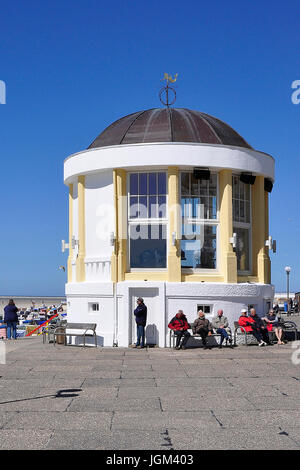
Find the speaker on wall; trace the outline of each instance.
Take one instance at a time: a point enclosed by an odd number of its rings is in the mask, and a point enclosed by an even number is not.
[[[246,184],[251,184],[252,186],[255,182],[256,176],[253,175],[249,173],[241,173],[240,177],[240,181]]]
[[[210,170],[208,169],[198,168],[194,168],[193,175],[195,179],[199,179],[208,180],[210,179]]]
[[[270,179],[266,178],[264,180],[264,187],[265,191],[269,192],[270,194],[273,188],[273,183]]]

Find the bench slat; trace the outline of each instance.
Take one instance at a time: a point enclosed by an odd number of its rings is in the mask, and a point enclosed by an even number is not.
[[[64,327],[68,329],[79,329],[83,330],[90,329],[95,330],[97,326],[97,324],[89,323],[67,323]]]

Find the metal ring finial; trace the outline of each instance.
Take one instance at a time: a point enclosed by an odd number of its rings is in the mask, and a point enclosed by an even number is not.
[[[159,98],[162,104],[163,104],[168,107],[174,104],[176,100],[176,92],[174,88],[169,86],[170,81],[172,83],[176,82],[178,74],[175,74],[174,78],[170,75],[166,73],[164,73],[164,77],[162,81],[166,80],[166,85],[160,90],[159,94]]]

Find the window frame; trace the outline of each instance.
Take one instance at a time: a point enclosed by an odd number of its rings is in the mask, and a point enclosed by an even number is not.
[[[126,271],[131,273],[136,272],[149,272],[149,270],[155,272],[167,272],[168,268],[168,248],[169,230],[168,207],[168,173],[166,169],[157,169],[153,170],[149,169],[150,170],[133,170],[127,172],[127,212],[126,216],[127,220],[127,259],[126,261],[127,267]],[[149,174],[152,173],[164,173],[166,177],[166,213],[164,218],[155,217],[143,218],[130,218],[130,175],[135,174]],[[166,268],[151,268],[147,267],[143,268],[131,268],[130,263],[130,227],[134,225],[164,225],[166,228]],[[148,195],[140,195],[143,196],[149,197]],[[158,191],[156,196],[160,195]],[[140,196],[139,194],[136,196]]]
[[[238,222],[234,220],[234,208],[233,210],[234,202],[233,204],[234,199],[238,199],[233,197],[233,178],[236,177],[240,178],[240,174],[236,173],[232,173],[232,217],[233,233],[235,233],[235,229],[244,229],[248,230],[248,237],[249,255],[248,253],[249,259],[249,270],[241,270],[237,269],[237,275],[244,276],[251,275],[253,267],[252,262],[252,188],[250,184],[249,185],[249,216],[250,222]],[[248,184],[246,183],[242,183],[243,185]],[[238,200],[241,201],[240,197]]]
[[[188,225],[201,225],[216,226],[216,268],[197,268],[183,267],[181,263],[181,271],[185,274],[215,274],[219,273],[220,263],[219,237],[220,235],[220,218],[219,195],[219,173],[216,171],[211,171],[211,175],[212,174],[216,175],[216,218],[212,219],[196,218],[190,217],[190,209],[189,212],[189,217],[187,217],[186,221]],[[181,169],[179,172],[179,196],[180,206],[182,209],[182,198],[186,195],[182,195],[181,174],[186,173],[193,174],[193,169]],[[183,215],[181,212],[181,224],[180,226],[182,231],[182,225]],[[193,195],[189,194],[189,195],[185,197],[191,199]],[[181,242],[183,235],[181,232]]]

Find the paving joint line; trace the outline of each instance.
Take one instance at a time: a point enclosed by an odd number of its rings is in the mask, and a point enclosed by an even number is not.
[[[213,417],[217,422],[220,426],[220,427],[224,428],[223,424],[216,416],[213,410],[210,410],[210,412]]]

